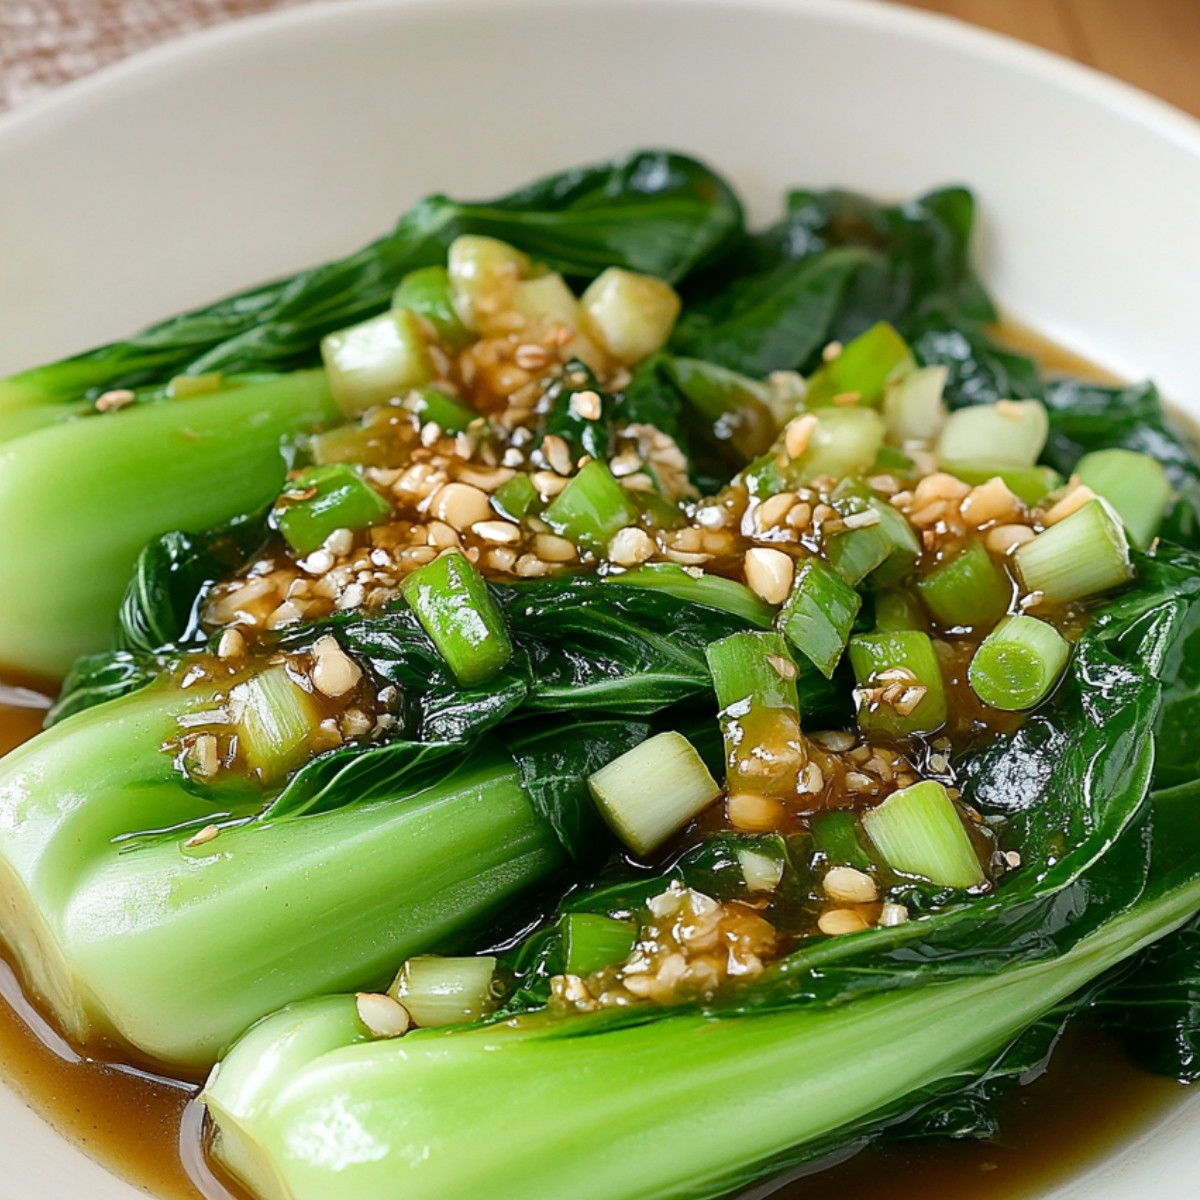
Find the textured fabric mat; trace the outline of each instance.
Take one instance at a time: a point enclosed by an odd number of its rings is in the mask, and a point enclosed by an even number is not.
[[[0,110],[12,107],[136,51],[228,19],[305,2],[301,0],[0,0]]]

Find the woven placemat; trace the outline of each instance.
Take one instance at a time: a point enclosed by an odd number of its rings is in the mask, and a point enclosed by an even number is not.
[[[0,0],[0,110],[12,107],[141,49],[233,18],[305,2],[301,0]]]

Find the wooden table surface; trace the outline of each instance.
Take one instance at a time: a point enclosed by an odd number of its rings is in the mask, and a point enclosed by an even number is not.
[[[1200,0],[891,0],[956,17],[1046,47],[1138,85],[1200,117]],[[19,104],[62,83],[143,47],[240,15],[298,3],[305,0],[0,0],[0,110]]]
[[[897,0],[910,6],[945,14],[1034,43],[1097,68],[1155,94],[1200,117],[1200,0]]]

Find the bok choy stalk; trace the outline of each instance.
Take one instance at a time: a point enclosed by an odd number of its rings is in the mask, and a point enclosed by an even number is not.
[[[580,778],[641,740],[645,727],[612,721],[571,729],[566,747],[509,738],[510,751],[485,746],[469,756],[462,744],[412,743],[391,746],[387,776],[367,790],[361,777],[341,801],[286,803],[203,795],[184,783],[163,747],[182,716],[211,702],[203,687],[184,693],[162,682],[67,719],[5,759],[0,774],[0,872],[5,894],[0,930],[34,995],[79,1044],[107,1036],[185,1072],[200,1071],[253,1021],[294,998],[383,983],[398,960],[474,929],[569,859],[560,834],[579,820],[573,810],[590,803]]]
[[[526,1197],[535,1174],[540,1195],[580,1192],[592,1200],[639,1200],[646,1195],[709,1198],[827,1151],[989,1074],[1029,1027],[1087,985],[1191,919],[1200,903],[1200,833],[1193,818],[1194,786],[1154,791],[1155,750],[1173,754],[1168,737],[1150,735],[1187,698],[1177,692],[1188,671],[1179,654],[1200,611],[1200,560],[1173,550],[1140,562],[1140,585],[1100,610],[1055,701],[1018,732],[961,764],[969,793],[1025,857],[986,900],[958,898],[903,924],[851,937],[807,940],[757,978],[700,1005],[618,1007],[571,1015],[544,1007],[550,988],[531,971],[512,1002],[491,1022],[377,1040],[359,1021],[353,999],[329,998],[289,1008],[255,1027],[211,1075],[203,1096],[217,1125],[216,1155],[263,1200],[451,1199],[485,1186],[494,1197]],[[591,910],[604,917],[636,909],[663,881],[633,878],[627,890],[599,888]],[[685,860],[667,874],[690,880]],[[586,893],[567,909],[588,912]]]
[[[165,401],[53,426],[0,446],[0,595],[4,596],[0,636],[0,660],[5,666],[47,676],[62,676],[77,656],[107,647],[124,590],[137,556],[148,540],[173,529],[201,531],[269,503],[279,491],[288,465],[280,448],[282,439],[335,419],[337,411],[320,372],[300,372],[272,382],[174,402]]]
[[[1200,883],[1194,879],[1115,918],[1059,959],[920,989],[882,994],[837,1006],[718,1018],[688,1012],[606,1030],[604,1014],[575,1018],[572,1032],[561,1022],[535,1018],[478,1028],[418,1031],[400,1040],[374,1040],[358,1020],[353,997],[330,997],[289,1008],[258,1025],[216,1069],[202,1095],[218,1128],[213,1153],[262,1200],[389,1200],[400,1196],[452,1200],[484,1190],[496,1200],[525,1200],[535,1178],[537,1194],[623,1200],[652,1196],[715,1197],[771,1169],[805,1158],[803,1145],[850,1134],[914,1094],[977,1072],[1005,1045],[1064,998],[1189,916],[1200,901]]]

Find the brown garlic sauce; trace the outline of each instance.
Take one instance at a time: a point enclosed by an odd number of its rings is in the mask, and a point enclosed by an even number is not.
[[[811,1167],[773,1192],[763,1184],[745,1194],[760,1200],[840,1200],[849,1193],[865,1200],[958,1200],[1015,1200],[1040,1194],[1150,1127],[1184,1092],[1178,1083],[1148,1074],[1129,1061],[1117,1036],[1077,1024],[1064,1038],[1047,1072],[1029,1086],[1013,1089],[1001,1103],[1002,1134],[996,1142],[917,1141],[849,1150]],[[0,1075],[38,1114],[109,1169],[162,1200],[243,1200],[244,1193],[228,1180],[218,1178],[204,1157],[195,1082],[174,1080],[127,1062],[107,1059],[101,1046],[81,1055],[59,1036],[23,995],[11,968],[0,958]],[[11,679],[0,683],[0,753],[6,753],[39,731],[44,713],[37,700],[39,684]],[[1009,345],[1035,354],[1046,367],[1098,379],[1100,372],[1017,326],[1007,324],[1002,333]],[[952,712],[969,690],[956,680],[948,689]]]

